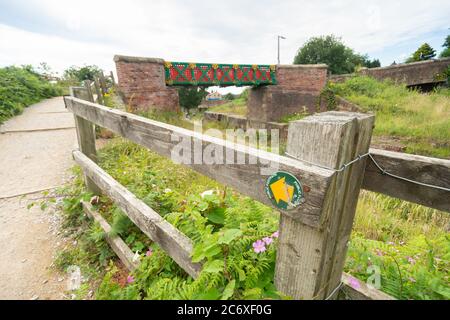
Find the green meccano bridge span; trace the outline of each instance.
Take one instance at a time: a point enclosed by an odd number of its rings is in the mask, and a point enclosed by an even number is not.
[[[164,64],[166,85],[171,86],[189,86],[193,85],[198,86],[248,86],[271,85],[277,84],[276,75],[276,65],[257,65],[235,64],[219,64],[199,63],[177,62],[171,62],[165,61]]]

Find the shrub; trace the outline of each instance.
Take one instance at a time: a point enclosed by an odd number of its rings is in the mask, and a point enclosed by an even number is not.
[[[194,87],[180,87],[178,88],[179,98],[179,102],[181,107],[189,109],[193,108],[197,108],[201,103],[208,93],[205,88],[193,86]]]
[[[62,94],[61,88],[50,83],[36,72],[29,66],[20,67],[10,66],[11,67],[0,68],[0,123],[22,112],[24,108],[43,99],[57,96]]]
[[[370,60],[368,55],[362,55],[354,52],[354,50],[346,46],[339,37],[332,35],[316,37],[310,38],[298,51],[294,59],[294,64],[312,64],[323,63],[327,64],[331,73],[336,74],[353,73],[358,67],[368,67],[366,68],[380,67],[380,62],[378,59]]]
[[[102,71],[98,66],[94,65],[86,65],[81,67],[75,66],[73,66],[69,68],[64,71],[63,78],[66,80],[74,80],[80,83],[85,80],[89,80],[94,81],[95,77],[98,77]]]

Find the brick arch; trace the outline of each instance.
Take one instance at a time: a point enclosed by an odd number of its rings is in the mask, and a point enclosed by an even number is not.
[[[274,67],[266,65],[240,65],[254,72],[260,71],[260,74],[265,73],[261,78],[252,77],[243,78],[239,83],[234,82],[236,78],[227,77],[223,78],[226,83],[215,82],[211,83],[205,83],[201,85],[253,85],[249,95],[248,114],[249,119],[264,121],[277,121],[286,115],[305,110],[314,112],[316,107],[317,99],[322,89],[327,83],[327,65],[278,65]],[[179,99],[177,89],[171,86],[166,71],[164,59],[123,56],[116,55],[114,59],[117,71],[119,90],[126,103],[136,110],[143,110],[152,108],[171,111],[179,111]],[[239,65],[222,65],[224,71]],[[191,68],[194,72],[196,65],[192,64]],[[208,64],[197,64],[202,65],[215,66]],[[201,80],[207,81],[206,77]],[[184,84],[189,85],[189,81]]]

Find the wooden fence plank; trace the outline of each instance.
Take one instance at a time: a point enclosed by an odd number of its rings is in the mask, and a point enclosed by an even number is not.
[[[360,190],[364,176],[367,158],[362,158],[361,160],[353,164],[345,170],[348,171],[348,179],[345,186],[346,190],[341,203],[342,206],[340,215],[334,219],[332,224],[327,242],[327,259],[332,260],[327,265],[329,270],[322,273],[328,279],[324,280],[330,283],[327,290],[326,296],[329,296],[333,289],[332,284],[339,283],[345,263],[347,250],[352,230]],[[367,153],[370,145],[375,118],[372,114],[365,114],[349,112],[339,112],[333,111],[326,114],[339,117],[348,116],[357,118],[355,137],[348,143],[353,144],[352,151],[350,155],[351,160],[355,159],[359,156]]]
[[[343,273],[342,277],[342,281],[343,285],[341,289],[340,297],[338,298],[345,300],[396,300],[395,298],[375,288],[371,287],[359,280],[357,286],[355,286],[354,281],[350,280],[355,278],[348,274]]]
[[[92,84],[90,80],[85,80],[84,83],[85,89],[86,87],[87,94],[87,98],[86,100],[90,102],[95,102],[92,90]]]
[[[71,86],[69,89],[70,91],[70,96],[88,101],[90,101],[89,99],[88,93],[85,87],[78,86],[78,87]]]
[[[133,259],[134,255],[130,248],[126,244],[121,238],[117,236],[113,237],[109,235],[111,228],[109,224],[92,206],[89,202],[83,201],[82,202],[83,209],[87,216],[94,220],[99,224],[106,234],[106,240],[116,254],[128,270],[132,271],[136,269],[139,265],[139,261],[134,261]]]
[[[110,71],[110,76],[112,83],[113,86],[116,86],[116,83],[113,71]]]
[[[104,105],[104,100],[102,92],[100,86],[99,80],[100,79],[96,78],[94,80],[94,87],[96,92],[97,98],[97,103]]]
[[[305,202],[297,208],[282,213],[311,226],[319,226],[322,220],[320,216],[324,200],[330,191],[330,183],[335,171],[325,169],[311,165],[289,158],[231,142],[167,124],[155,121],[118,110],[91,103],[75,98],[65,97],[66,107],[75,114],[98,125],[109,129],[132,141],[144,146],[164,156],[171,158],[179,146],[179,141],[187,141],[189,163],[184,164],[203,174],[232,187],[242,193],[268,205],[273,205],[266,195],[265,190],[267,175],[262,174],[262,169],[269,172],[280,171],[287,171],[297,177],[308,192],[305,195]],[[200,152],[200,155],[210,149],[222,150],[225,160],[221,163],[208,165],[196,157]],[[247,159],[245,164],[228,164],[228,159],[243,159]],[[255,158],[254,164],[248,162],[250,157]]]
[[[107,93],[107,86],[105,77],[102,70],[101,72],[100,70],[99,76],[99,80],[100,84],[103,94]]]
[[[346,224],[352,225],[358,196],[364,170],[364,163],[358,162],[335,175],[332,184],[332,191],[325,200],[322,209],[322,228],[312,228],[288,217],[282,215],[280,219],[280,232],[276,263],[275,282],[278,290],[297,299],[316,299],[335,298],[336,288],[340,283],[342,272],[343,263],[346,253],[346,246],[351,230]],[[325,166],[338,169],[368,150],[375,116],[346,112],[327,112],[311,116],[290,123],[287,148],[287,152],[292,156]]]
[[[73,156],[75,160],[82,168],[85,174],[107,195],[119,206],[122,210],[150,239],[159,244],[162,249],[178,263],[178,265],[194,278],[198,275],[201,265],[191,262],[191,253],[193,248],[191,240],[165,220],[157,213],[140,200],[87,157],[79,151],[74,151]]]
[[[450,160],[440,159],[376,149],[370,149],[370,152],[378,164],[388,172],[394,174],[414,180],[429,184],[450,188]],[[372,161],[367,161],[364,180],[362,188],[377,192],[440,210],[450,212],[450,192],[448,191],[421,186],[413,183],[393,178],[383,174],[375,165]]]
[[[85,119],[74,114],[74,119],[76,128],[79,150],[89,157],[92,161],[96,162],[97,158],[95,140],[95,126],[90,122]],[[83,88],[70,88],[71,95],[80,95],[79,97],[87,100],[82,100],[84,101],[93,99],[89,83],[86,83],[86,86]],[[89,177],[85,176],[85,182],[88,190],[94,194],[100,194],[101,192],[97,186]]]

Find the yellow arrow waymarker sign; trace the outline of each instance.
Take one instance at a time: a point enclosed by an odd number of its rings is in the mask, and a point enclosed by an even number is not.
[[[270,185],[270,188],[272,192],[276,202],[279,203],[281,199],[282,200],[287,203],[291,202],[292,196],[293,198],[294,187],[287,184],[286,183],[286,178],[284,177]]]
[[[279,171],[267,179],[266,184],[265,190],[268,197],[272,201],[273,205],[281,209],[286,210],[292,209],[296,207],[304,201],[304,195],[302,187],[298,179],[290,173]]]

